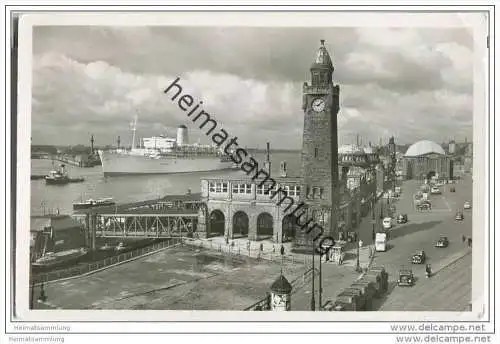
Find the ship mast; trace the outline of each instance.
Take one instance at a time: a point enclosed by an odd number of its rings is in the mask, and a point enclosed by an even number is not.
[[[131,124],[132,126],[133,136],[132,141],[132,145],[131,150],[134,150],[135,148],[135,141],[136,129],[138,117],[138,112],[136,109],[136,115],[134,116],[134,120]]]

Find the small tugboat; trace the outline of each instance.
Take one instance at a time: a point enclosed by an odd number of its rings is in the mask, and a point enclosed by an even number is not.
[[[46,184],[51,185],[64,185],[70,183],[74,183],[83,182],[85,178],[81,177],[71,178],[69,177],[64,164],[61,164],[59,170],[51,170],[48,175],[44,177]]]
[[[96,207],[106,206],[115,205],[115,201],[111,198],[105,198],[96,200],[91,199],[85,200],[87,201],[73,203],[73,210],[78,210],[91,208]]]
[[[45,176],[45,180],[47,185],[64,185],[69,183],[70,182],[70,178],[69,178],[65,169],[65,165],[61,163],[59,170],[51,170],[47,176]]]
[[[89,251],[85,248],[77,248],[68,250],[56,252],[48,252],[33,262],[32,265],[36,267],[45,268],[53,267],[66,264],[77,261],[79,259],[85,256]]]

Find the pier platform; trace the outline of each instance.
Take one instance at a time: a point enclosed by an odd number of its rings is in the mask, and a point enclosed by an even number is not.
[[[48,301],[52,307],[62,309],[111,309],[196,310],[243,310],[264,298],[281,270],[293,286],[292,297],[292,309],[305,311],[310,309],[311,279],[310,266],[286,262],[282,265],[280,261],[272,262],[225,254],[208,249],[199,249],[189,245],[185,245],[153,254],[125,264],[116,266],[91,275],[64,281],[58,281],[44,285]],[[330,264],[323,264],[324,302],[333,297],[342,289],[350,285],[359,275],[352,268]],[[320,266],[316,260],[316,270]],[[34,294],[39,295],[39,287]],[[316,274],[316,283],[320,282]]]

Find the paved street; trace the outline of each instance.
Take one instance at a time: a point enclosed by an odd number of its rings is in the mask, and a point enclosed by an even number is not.
[[[388,252],[377,252],[373,265],[384,266],[389,273],[390,282],[394,282],[398,277],[399,270],[402,266],[411,267],[417,279],[417,285],[412,288],[395,288],[388,296],[383,310],[421,310],[424,304],[428,305],[425,310],[439,310],[452,306],[456,308],[447,310],[461,310],[463,302],[454,305],[449,304],[450,297],[459,297],[456,295],[465,295],[471,287],[470,258],[464,259],[455,267],[446,268],[441,271],[436,271],[440,266],[447,265],[453,260],[467,253],[468,249],[462,241],[462,235],[471,236],[472,232],[472,214],[470,210],[464,210],[464,221],[455,221],[455,213],[457,209],[462,209],[464,202],[472,200],[472,181],[470,175],[466,175],[462,181],[455,185],[456,193],[449,192],[450,184],[440,187],[443,191],[442,195],[429,196],[433,206],[430,212],[418,212],[413,209],[412,195],[421,183],[414,181],[406,181],[403,186],[403,195],[396,203],[397,213],[408,213],[409,223],[393,227]],[[425,265],[412,265],[409,261],[410,257],[418,249],[422,249],[426,252],[427,262],[431,264],[436,274],[432,279],[432,288],[429,288],[431,282],[425,280]],[[434,243],[441,235],[448,236],[450,243],[449,248],[435,248]],[[422,302],[428,300],[434,299],[434,303]],[[422,283],[426,283],[425,287],[417,286]],[[455,276],[456,270],[461,272]],[[416,302],[421,297],[421,302]]]
[[[380,301],[384,302],[377,309],[383,311],[399,311],[403,310],[412,311],[466,311],[471,298],[472,256],[470,253],[464,257],[449,265],[432,277],[428,279],[419,274],[415,287],[397,287],[395,283],[391,283],[389,293],[386,299]]]

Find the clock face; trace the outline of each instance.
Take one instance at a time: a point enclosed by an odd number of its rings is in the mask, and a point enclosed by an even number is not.
[[[320,112],[324,110],[325,106],[325,102],[324,100],[320,98],[316,98],[312,103],[312,109],[317,112]]]

